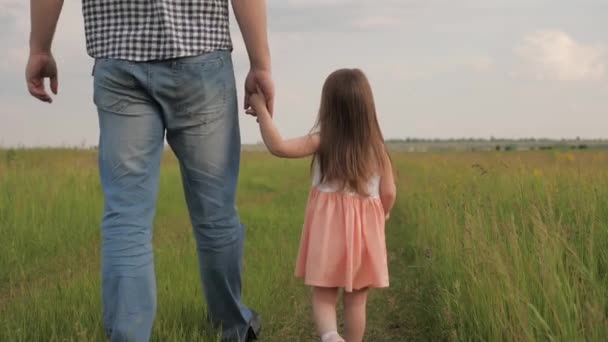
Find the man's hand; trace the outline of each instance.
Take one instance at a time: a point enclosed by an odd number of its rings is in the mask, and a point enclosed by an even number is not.
[[[46,91],[44,83],[45,78],[49,78],[51,91],[56,95],[58,90],[57,67],[51,51],[51,46],[57,23],[63,4],[63,0],[48,0],[42,1],[30,0],[31,29],[30,36],[30,54],[26,70],[26,80],[28,89],[31,95],[45,102],[51,103],[52,99]]]
[[[52,54],[41,53],[30,55],[26,69],[26,80],[28,89],[31,95],[44,102],[52,103],[52,99],[46,90],[44,82],[46,77],[50,79],[50,89],[54,94],[58,94],[58,89],[57,66]]]
[[[251,99],[252,95],[260,91],[266,101],[266,107],[272,117],[274,105],[274,84],[272,78],[271,72],[269,71],[251,68],[245,82],[245,92],[244,109],[248,109],[252,106]]]

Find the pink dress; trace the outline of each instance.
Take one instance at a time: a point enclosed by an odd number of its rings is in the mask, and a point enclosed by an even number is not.
[[[388,287],[389,283],[385,237],[385,218],[384,211],[379,195],[380,176],[374,176],[368,182],[368,198],[352,192],[338,190],[336,184],[320,183],[320,171],[315,167],[312,186],[309,195],[296,265],[296,276],[304,278],[304,283],[311,286],[344,288],[348,292],[370,287]]]

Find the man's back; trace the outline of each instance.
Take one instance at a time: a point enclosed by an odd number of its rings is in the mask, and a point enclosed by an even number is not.
[[[229,7],[228,0],[83,0],[83,10],[88,54],[96,58],[112,58],[138,61],[163,60],[173,58],[198,55],[208,52],[222,50],[232,50],[229,28]]]

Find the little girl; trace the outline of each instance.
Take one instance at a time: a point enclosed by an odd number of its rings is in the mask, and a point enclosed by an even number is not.
[[[324,85],[319,113],[314,133],[294,139],[284,141],[274,125],[262,94],[254,94],[250,100],[252,108],[246,113],[257,116],[264,142],[270,152],[276,156],[286,158],[300,158],[312,155],[313,181],[309,196],[296,267],[296,275],[303,278],[306,284],[312,286],[312,303],[315,323],[322,342],[362,341],[365,328],[367,295],[369,287],[381,288],[389,285],[385,239],[385,222],[395,201],[396,192],[392,170],[378,122],[371,87],[363,72],[357,69],[343,69],[334,72],[327,79]],[[345,327],[345,341],[337,331],[336,306],[339,289],[343,289],[343,296]]]

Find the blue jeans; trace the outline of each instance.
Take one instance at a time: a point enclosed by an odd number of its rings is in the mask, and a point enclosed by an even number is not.
[[[99,167],[105,202],[101,226],[102,236],[102,297],[104,326],[111,341],[149,341],[156,308],[156,289],[152,245],[152,224],[155,211],[161,158],[165,137],[179,160],[185,194],[197,247],[202,284],[207,303],[209,319],[217,328],[221,327],[223,336],[235,340],[244,340],[253,313],[241,303],[241,275],[244,229],[239,220],[234,204],[240,157],[240,137],[234,72],[230,52],[218,51],[199,56],[152,62],[134,62],[110,59],[97,59],[94,73],[94,101],[98,110],[100,128]]]

